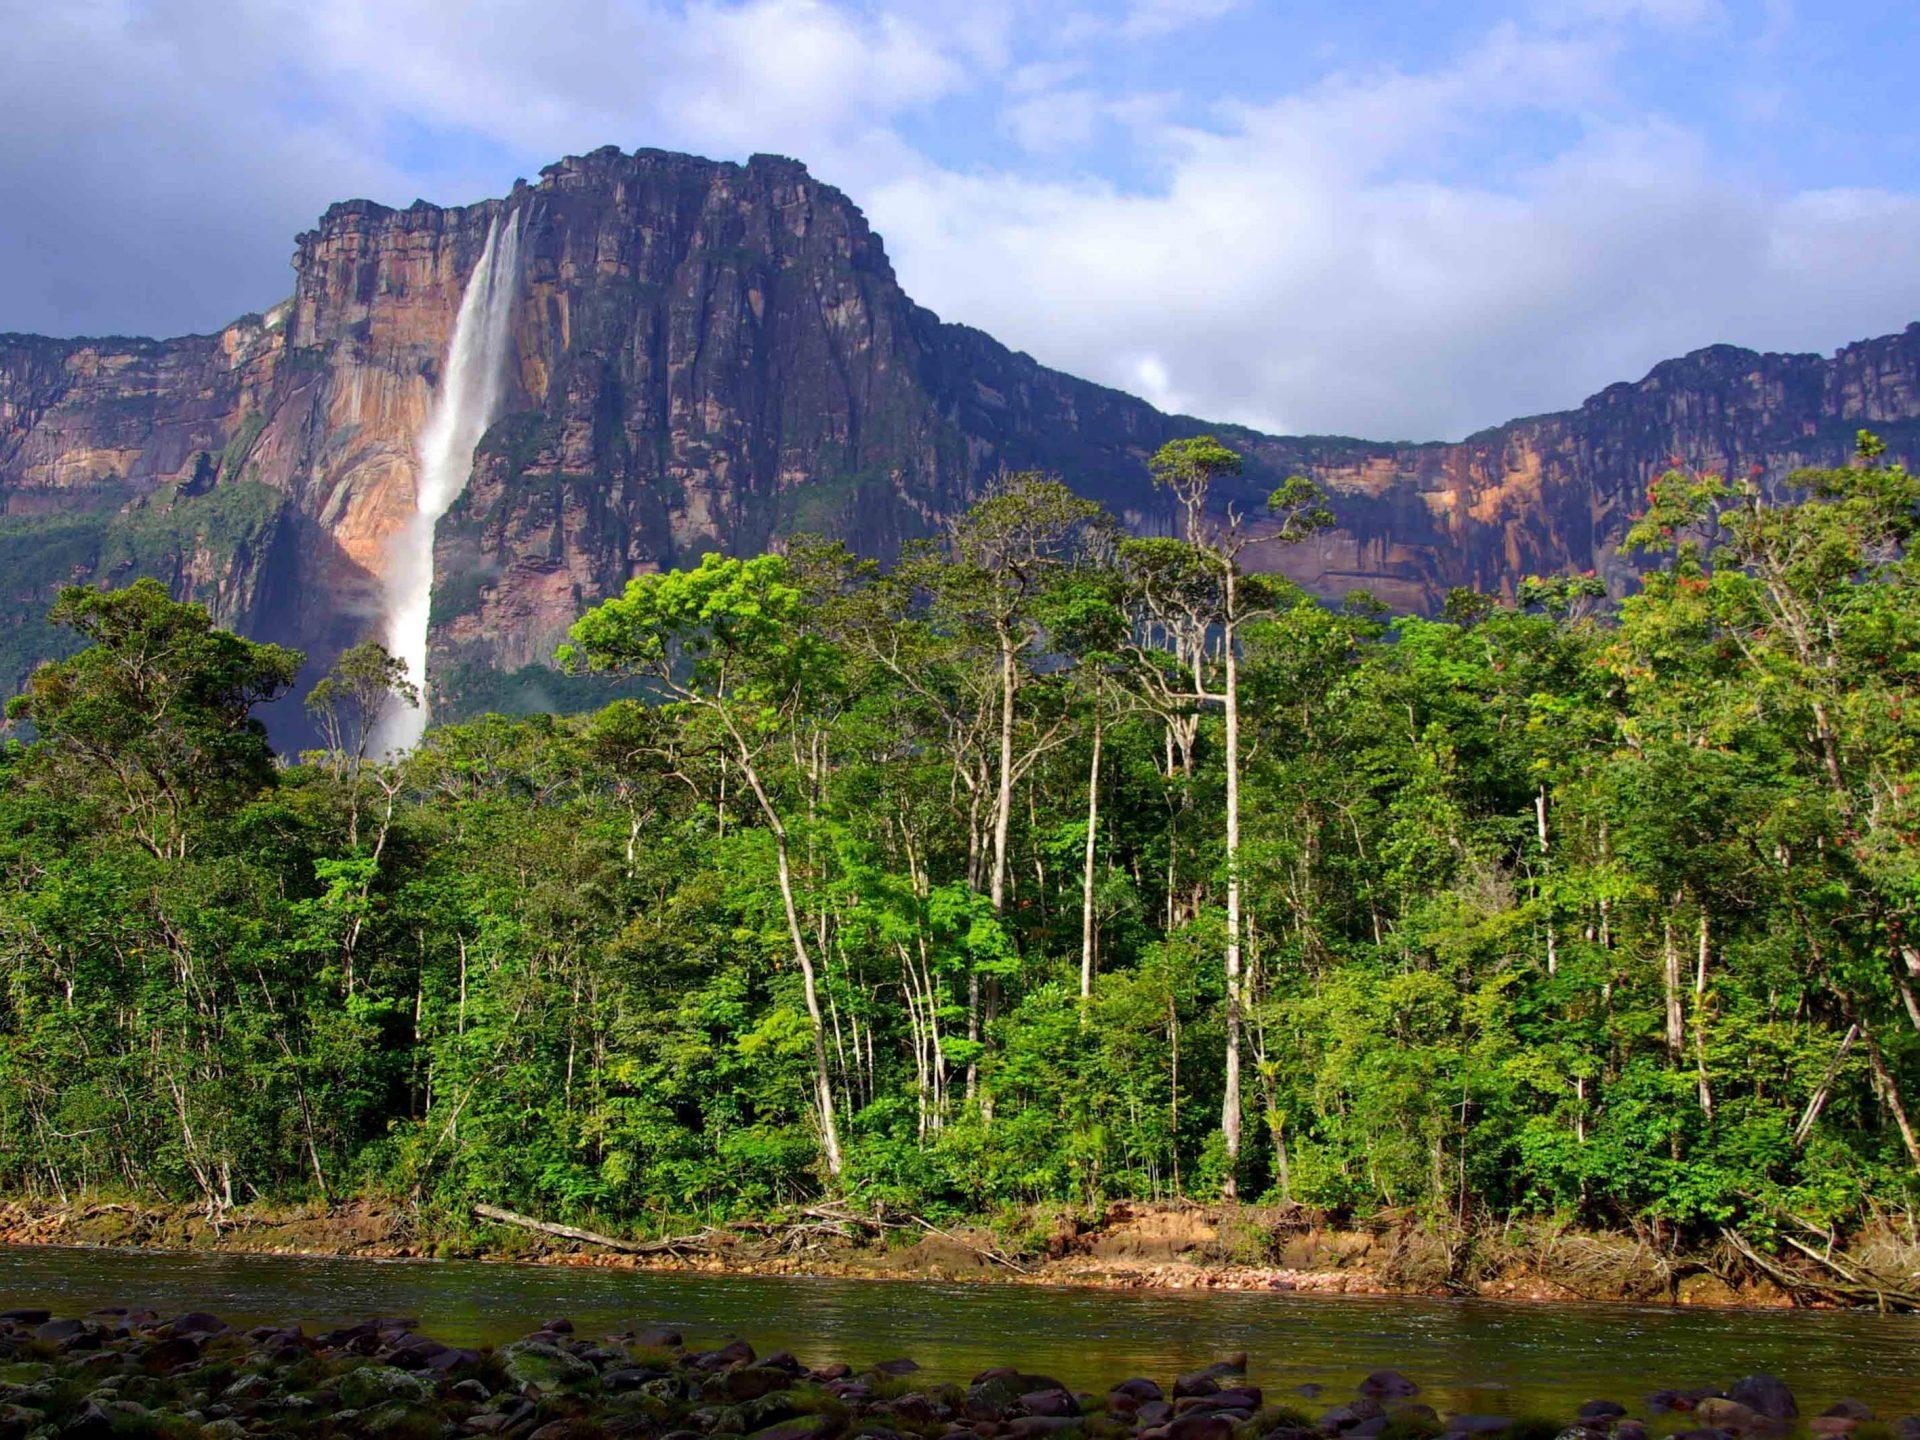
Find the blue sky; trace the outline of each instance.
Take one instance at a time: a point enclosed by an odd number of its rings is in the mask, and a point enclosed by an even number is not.
[[[0,187],[0,329],[77,333],[202,331],[287,294],[289,239],[334,198],[460,202],[496,193],[565,152],[646,144],[735,159],[760,150],[795,155],[867,210],[914,297],[1056,365],[1192,413],[1280,430],[1439,438],[1578,400],[1665,357],[1714,342],[1821,351],[1920,319],[1920,27],[1911,5],[1770,0],[1596,0],[1318,5],[1232,0],[1069,0],[1063,5],[832,0],[548,0],[543,5],[409,0],[0,0]]]

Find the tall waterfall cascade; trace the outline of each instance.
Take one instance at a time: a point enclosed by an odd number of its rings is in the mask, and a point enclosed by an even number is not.
[[[445,368],[418,440],[418,473],[415,508],[391,541],[384,578],[386,648],[406,664],[407,679],[420,689],[420,706],[392,705],[382,720],[372,746],[377,753],[409,750],[420,741],[429,718],[428,636],[434,579],[434,548],[437,525],[467,485],[476,447],[496,417],[504,397],[513,308],[519,285],[519,250],[524,214],[493,218],[478,264],[467,282],[453,329]]]

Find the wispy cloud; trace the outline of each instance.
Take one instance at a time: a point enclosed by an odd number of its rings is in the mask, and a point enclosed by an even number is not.
[[[1243,0],[1135,0],[1127,8],[1118,25],[1119,34],[1130,40],[1154,39],[1218,19],[1239,7]]]

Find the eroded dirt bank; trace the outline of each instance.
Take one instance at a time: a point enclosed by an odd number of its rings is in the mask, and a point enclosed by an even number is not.
[[[462,1258],[573,1266],[766,1275],[790,1274],[1228,1291],[1273,1290],[1343,1294],[1451,1294],[1546,1301],[1570,1300],[1768,1307],[1822,1302],[1817,1289],[1789,1289],[1731,1250],[1676,1255],[1630,1235],[1584,1233],[1541,1223],[1454,1234],[1393,1217],[1342,1228],[1302,1212],[1223,1206],[1113,1204],[1096,1219],[1048,1213],[1009,1226],[937,1229],[917,1220],[851,1230],[830,1217],[799,1215],[786,1222],[704,1229],[693,1242],[647,1254],[624,1253],[509,1226],[423,1214],[401,1204],[361,1201],[330,1208],[236,1206],[215,1219],[202,1208],[119,1201],[63,1205],[31,1201],[0,1201],[0,1244],[166,1248],[241,1253],[382,1258]],[[1915,1286],[1920,1244],[1889,1230],[1859,1235],[1842,1253],[1853,1270],[1897,1291]]]

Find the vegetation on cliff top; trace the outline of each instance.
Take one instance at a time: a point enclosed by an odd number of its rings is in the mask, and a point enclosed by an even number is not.
[[[284,512],[285,496],[253,480],[232,480],[202,491],[170,488],[131,502],[125,488],[107,485],[91,497],[96,508],[44,515],[0,516],[0,575],[7,579],[0,597],[0,690],[18,691],[39,662],[69,653],[74,640],[46,617],[61,587],[81,581],[121,584],[140,576],[158,577],[203,603],[215,602],[214,577],[238,576],[237,598],[248,599]]]
[[[1035,475],[1006,481],[947,537],[883,573],[820,541],[638,580],[575,627],[572,667],[649,679],[662,703],[444,725],[398,762],[367,754],[368,725],[397,679],[366,646],[311,700],[330,747],[278,768],[249,709],[291,682],[294,656],[227,636],[150,581],[108,594],[70,589],[54,611],[89,647],[41,669],[10,711],[32,729],[0,757],[0,1186],[46,1195],[110,1188],[236,1200],[377,1191],[622,1226],[689,1211],[747,1213],[834,1187],[932,1214],[1035,1201],[1239,1192],[1359,1214],[1394,1207],[1462,1220],[1532,1213],[1785,1245],[1876,1216],[1911,1224],[1920,1164],[1913,1109],[1920,1080],[1920,820],[1912,787],[1920,754],[1920,483],[1865,439],[1854,468],[1801,475],[1799,503],[1677,473],[1655,484],[1633,541],[1664,559],[1635,597],[1610,609],[1589,577],[1530,581],[1512,601],[1457,594],[1443,619],[1391,618],[1362,595],[1335,609],[1237,567],[1238,532],[1194,522],[1181,540],[1125,541],[1098,510]],[[1161,454],[1161,478],[1190,495],[1234,462],[1217,444],[1184,441]],[[1290,537],[1321,523],[1308,488],[1275,497]]]

